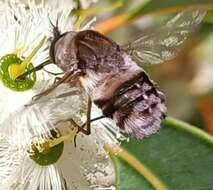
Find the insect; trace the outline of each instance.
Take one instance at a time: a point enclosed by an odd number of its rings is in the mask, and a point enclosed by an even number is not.
[[[50,49],[50,55],[52,62],[64,71],[64,76],[46,91],[36,96],[38,98],[48,93],[62,83],[79,82],[86,91],[89,96],[87,118],[86,126],[79,127],[80,131],[88,135],[90,134],[90,122],[105,117],[113,119],[117,125],[123,132],[139,139],[150,136],[158,131],[160,127],[161,120],[166,117],[167,109],[165,103],[165,95],[159,90],[154,81],[150,80],[148,76],[140,66],[144,64],[157,64],[162,63],[175,57],[183,43],[200,24],[206,12],[195,10],[188,10],[178,14],[163,27],[148,34],[126,45],[121,46],[107,37],[93,30],[88,30],[77,32],[68,32],[61,34],[58,29],[58,27],[54,27],[54,37]],[[98,106],[103,111],[103,116],[90,120],[92,102]],[[43,68],[48,62],[40,65],[34,69],[34,71]]]

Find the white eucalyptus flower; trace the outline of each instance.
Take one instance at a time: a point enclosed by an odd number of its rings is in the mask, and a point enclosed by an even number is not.
[[[8,152],[8,154],[0,158],[0,163],[7,163],[0,165],[1,169],[4,169],[4,173],[0,177],[1,180],[0,185],[1,189],[8,190],[50,190],[58,190],[73,189],[86,190],[90,187],[112,186],[114,183],[114,174],[112,167],[108,161],[109,158],[106,156],[104,151],[101,146],[103,139],[97,138],[98,132],[93,129],[93,135],[86,137],[82,136],[78,136],[77,147],[74,147],[73,143],[67,141],[64,145],[64,149],[62,155],[56,163],[44,166],[39,165],[30,158],[27,150],[23,148],[22,151],[17,149],[13,140],[9,143],[2,140],[5,148],[1,148],[2,153]],[[94,137],[96,140],[94,143]]]
[[[38,44],[41,39],[45,36],[48,38],[52,38],[52,27],[50,21],[55,24],[57,19],[59,24],[60,31],[63,32],[71,30],[75,19],[70,16],[70,11],[77,5],[74,3],[66,7],[58,6],[61,1],[55,0],[57,1],[50,1],[51,3],[41,1],[41,3],[37,4],[33,1],[29,1],[28,6],[17,1],[12,1],[8,3],[2,3],[2,8],[4,5],[4,11],[0,12],[1,15],[0,20],[1,27],[0,30],[1,34],[0,43],[1,44],[0,51],[0,57],[16,52],[19,58],[27,57],[30,53]],[[49,85],[54,81],[54,77],[48,75],[44,72],[37,72],[37,81],[33,89],[22,93],[18,92],[14,92],[0,84],[1,93],[5,95],[0,97],[1,107],[2,110],[0,120],[0,124],[8,117],[10,113],[17,110],[24,105],[31,101],[32,97],[42,91]],[[43,62],[48,58],[49,52],[49,44],[47,41],[41,48],[35,56],[32,61],[34,66],[38,65]],[[86,27],[90,27],[87,24]],[[11,111],[11,106],[13,108]]]
[[[31,102],[32,97],[45,89],[52,84],[55,78],[43,71],[38,71],[35,85],[27,91],[16,92],[10,88],[6,87],[4,81],[5,76],[1,77],[0,88],[1,93],[0,98],[0,133],[2,136],[0,150],[0,189],[9,190],[56,190],[73,189],[86,190],[91,183],[93,187],[108,186],[113,185],[114,173],[110,164],[109,159],[103,149],[103,144],[108,143],[113,144],[118,142],[116,136],[118,130],[112,122],[106,119],[95,122],[92,126],[92,133],[89,137],[82,134],[77,134],[77,148],[72,144],[72,138],[64,143],[63,153],[52,163],[48,162],[45,166],[34,161],[31,156],[37,151],[47,154],[51,147],[46,148],[45,143],[55,142],[62,137],[69,135],[70,123],[66,125],[56,125],[61,120],[72,118],[79,123],[83,123],[85,116],[85,95],[82,91],[76,95],[68,96],[64,97],[59,95],[67,92],[79,90],[66,84],[60,86],[52,93],[45,97],[35,104],[30,106],[25,106]],[[32,60],[32,64],[36,66],[48,59],[49,50],[49,39],[52,38],[52,28],[50,20],[55,24],[58,17],[59,27],[62,32],[68,31],[72,28],[74,19],[70,16],[70,12],[75,5],[65,8],[61,6],[54,7],[57,3],[53,4],[49,1],[44,3],[36,3],[30,0],[27,4],[23,4],[18,1],[10,1],[2,4],[4,11],[0,11],[1,34],[0,39],[0,51],[1,65],[11,59],[19,59],[24,60],[45,36],[47,39]],[[111,177],[107,178],[105,184],[100,180],[101,172],[105,175],[105,168],[110,168]],[[100,111],[94,108],[92,112],[92,117],[100,116]],[[57,137],[52,134],[57,131]],[[10,54],[7,58],[3,56]],[[90,183],[86,183],[87,178]]]
[[[97,0],[37,0],[35,1],[37,4],[42,3],[43,5],[47,5],[49,8],[53,9],[51,8],[56,8],[57,6],[57,8],[61,7],[63,9],[67,7],[74,6],[72,5],[78,6],[78,2],[82,8],[85,9],[89,7],[94,3],[96,3],[99,1]],[[26,3],[28,3],[29,0],[21,0],[21,2]]]
[[[0,160],[0,180],[2,174],[2,179],[0,183],[0,187],[5,190],[20,190],[24,189],[37,190],[42,190],[46,189],[59,190],[65,189],[65,185],[69,189],[74,189],[87,190],[89,185],[94,185],[91,187],[109,186],[114,184],[114,173],[108,157],[102,147],[104,142],[109,143],[115,143],[117,142],[113,135],[102,126],[100,122],[92,125],[92,134],[89,136],[85,136],[80,133],[77,137],[77,148],[71,141],[65,142],[64,150],[58,161],[45,166],[41,166],[30,158],[31,153],[29,153],[31,146],[31,142],[35,139],[34,143],[38,143],[38,149],[47,139],[53,137],[47,129],[47,128],[60,131],[60,134],[67,134],[70,124],[55,127],[54,124],[59,118],[66,118],[68,115],[68,106],[73,113],[69,113],[69,115],[73,115],[80,118],[81,114],[76,112],[82,105],[81,98],[73,96],[73,98],[68,97],[64,98],[59,107],[56,105],[60,102],[54,100],[54,98],[49,96],[52,100],[48,102],[41,102],[43,110],[37,104],[22,110],[18,114],[23,116],[21,117],[14,116],[10,121],[5,121],[4,125],[7,125],[8,133],[11,133],[11,139],[7,142],[3,138],[0,149],[2,156]],[[103,122],[106,125],[111,123]],[[60,92],[60,88],[56,90]]]
[[[16,170],[20,163],[21,156],[19,153],[19,152],[15,146],[11,146],[11,144],[8,137],[5,136],[1,134],[0,137],[0,170],[1,168],[0,175],[0,186],[3,190],[3,185],[7,182],[11,175],[13,174],[14,170]]]
[[[10,135],[10,140],[6,141],[2,138],[2,149],[0,146],[0,155],[3,155],[0,159],[0,180],[2,178],[0,184],[0,188],[7,190],[20,190],[24,189],[37,190],[47,190],[51,186],[53,190],[64,190],[66,185],[68,189],[72,189],[87,190],[89,185],[90,187],[110,186],[114,184],[114,173],[113,168],[103,148],[104,143],[116,144],[118,140],[114,137],[117,133],[115,130],[114,134],[106,128],[107,126],[114,131],[112,122],[107,120],[101,122],[98,121],[92,125],[92,132],[90,136],[79,134],[76,141],[78,147],[75,147],[72,141],[66,141],[63,152],[58,161],[45,166],[41,166],[30,158],[31,141],[39,149],[49,138],[53,138],[51,130],[61,132],[59,133],[65,135],[69,134],[70,123],[62,124],[60,126],[55,124],[57,121],[67,119],[71,117],[80,122],[82,118],[81,108],[85,109],[85,101],[84,94],[67,97],[57,98],[61,91],[61,90],[69,92],[76,89],[71,89],[66,85],[61,85],[52,93],[46,97],[40,102],[34,105],[21,109],[5,121],[1,126],[7,126],[4,130],[4,134]],[[49,98],[49,102],[45,100]],[[91,113],[99,113],[94,111]]]
[[[0,51],[0,57],[10,54],[16,54],[20,58],[27,57],[32,50],[44,36],[51,36],[50,25],[46,17],[48,15],[42,15],[35,9],[28,11],[24,5],[19,3],[5,3],[5,11],[1,14],[0,21],[2,27],[0,29],[1,34],[0,43],[1,44]],[[22,93],[14,91],[4,86],[2,82],[0,84],[1,94],[0,98],[1,110],[0,124],[6,120],[11,114],[19,109],[29,102],[35,94],[42,90],[49,82],[50,78],[44,75],[44,73],[39,73],[37,77],[38,77],[35,87],[31,90],[26,91]],[[32,61],[34,65],[38,65],[42,62],[44,62],[48,55],[48,44],[46,43],[36,55]]]

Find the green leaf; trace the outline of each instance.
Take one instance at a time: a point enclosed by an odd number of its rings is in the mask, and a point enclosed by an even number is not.
[[[123,151],[117,150],[115,151],[111,148],[106,148],[110,153],[115,166],[117,179],[117,190],[145,190],[160,189],[183,190],[213,190],[213,182],[212,178],[213,174],[213,138],[201,130],[185,123],[168,117],[162,124],[162,128],[159,133],[143,140],[130,139],[130,142],[124,142],[121,146]]]
[[[213,10],[213,1],[211,0],[201,0],[203,1],[197,0],[154,0],[146,0],[146,3],[143,3],[136,8],[129,12],[129,19],[133,19],[139,16],[150,14],[165,14],[177,12],[182,10],[186,8],[201,8],[207,10]]]

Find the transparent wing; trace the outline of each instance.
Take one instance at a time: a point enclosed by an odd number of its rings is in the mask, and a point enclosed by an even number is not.
[[[158,29],[140,38],[129,44],[123,46],[124,51],[125,50],[137,61],[142,64],[157,64],[173,59],[176,55],[180,49],[180,47],[183,43],[197,28],[202,21],[205,15],[206,11],[196,10],[190,10],[192,11],[187,10],[178,14],[165,25]]]

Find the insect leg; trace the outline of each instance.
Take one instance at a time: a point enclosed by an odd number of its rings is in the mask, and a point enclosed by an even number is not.
[[[78,128],[78,132],[76,133],[82,132],[84,134],[88,135],[86,130],[82,128],[81,127],[81,126],[76,123],[71,117],[70,119],[58,121],[56,124],[56,125],[61,122],[68,122],[69,121],[73,126]],[[74,138],[74,144],[76,148],[76,143],[77,133]]]
[[[91,116],[91,112],[92,102],[89,96],[88,98],[87,113],[87,119],[86,123],[81,126],[76,123],[72,118],[66,120],[62,120],[57,122],[56,125],[61,122],[65,122],[68,121],[72,123],[75,127],[78,127],[79,131],[80,132],[81,132],[86,135],[90,135],[91,133],[91,118],[90,120]],[[86,126],[86,129],[82,128],[85,126]],[[97,120],[96,117],[95,120]]]
[[[87,115],[86,128],[85,132],[87,132],[84,134],[89,135],[90,135],[91,131],[91,121],[90,123],[91,118],[91,114],[92,102],[89,96],[88,95],[87,109]],[[82,127],[81,129],[83,129]]]
[[[64,93],[63,93],[55,97],[58,98],[63,98],[69,96],[77,95],[80,94],[79,90],[75,90],[71,91],[68,92]]]
[[[44,68],[42,69],[47,73],[55,76],[64,74],[64,72],[57,73],[51,72],[47,70]]]
[[[62,79],[61,77],[56,77],[54,80],[53,84],[54,84],[58,81]]]
[[[67,122],[69,121],[73,126],[78,128],[78,132],[81,132],[86,135],[90,135],[91,133],[91,122],[92,122],[96,121],[105,117],[106,116],[100,116],[93,119],[90,119],[91,115],[92,102],[90,98],[91,97],[88,97],[88,101],[87,114],[87,121],[82,125],[81,126],[75,122],[72,118],[66,120],[62,120],[57,122],[56,125],[61,122]],[[74,144],[76,148],[76,143],[77,133],[74,138]],[[86,129],[84,129],[84,126],[86,126]]]
[[[68,120],[73,124],[78,127],[79,132],[81,132],[86,135],[90,135],[91,131],[91,127],[90,123],[91,124],[90,120],[91,114],[92,102],[89,96],[88,98],[87,113],[86,129],[86,131],[83,127],[79,126],[73,119]],[[76,148],[76,142],[77,134],[74,138],[74,144]]]
[[[90,124],[91,123],[98,120],[105,118],[107,116],[102,115],[102,116],[97,117],[90,120]],[[86,126],[87,122],[85,122],[82,126],[81,124],[81,128],[85,128],[83,127]]]
[[[56,81],[51,85],[53,86],[51,86],[46,90],[36,95],[32,98],[33,102],[37,101],[39,99],[44,96],[49,94],[51,92],[61,84],[64,82],[66,82],[66,80],[68,80],[72,77],[72,73],[69,72],[67,73],[61,78],[59,79],[61,80]]]

